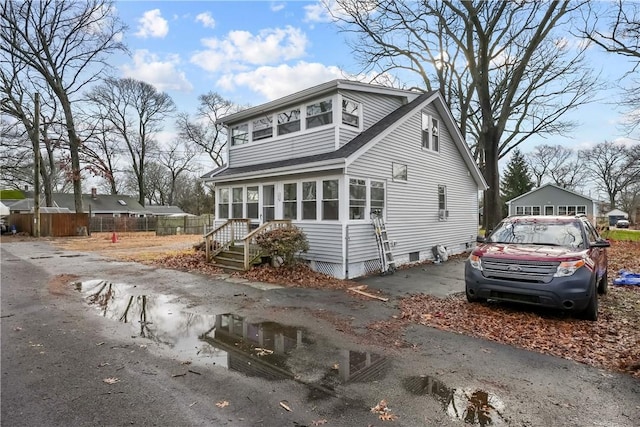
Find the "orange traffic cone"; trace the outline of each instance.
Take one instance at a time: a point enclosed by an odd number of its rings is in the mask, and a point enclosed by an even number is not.
[[[115,232],[113,232],[111,241],[113,242],[111,243],[116,243],[117,241],[117,236]]]

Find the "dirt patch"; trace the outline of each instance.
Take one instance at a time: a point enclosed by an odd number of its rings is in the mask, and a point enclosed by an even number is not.
[[[71,292],[69,285],[69,283],[78,279],[78,276],[74,275],[66,274],[62,274],[54,277],[48,282],[47,287],[50,294],[55,295],[65,295]]]

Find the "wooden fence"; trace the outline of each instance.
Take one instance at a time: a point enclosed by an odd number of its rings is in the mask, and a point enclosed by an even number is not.
[[[64,213],[44,213],[40,215],[40,236],[47,237],[81,236],[86,235],[89,225],[89,218],[88,214]],[[34,214],[11,214],[8,218],[8,226],[15,225],[17,233],[24,232],[33,236],[35,229]]]

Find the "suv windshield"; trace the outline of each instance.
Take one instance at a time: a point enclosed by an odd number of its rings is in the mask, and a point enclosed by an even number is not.
[[[508,243],[563,246],[574,248],[582,247],[583,243],[582,231],[578,223],[574,221],[570,222],[543,222],[511,220],[500,223],[487,240],[487,242],[498,243]]]

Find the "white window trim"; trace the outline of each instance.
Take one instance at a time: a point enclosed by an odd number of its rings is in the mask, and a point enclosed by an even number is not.
[[[354,131],[363,131],[363,106],[362,102],[357,101],[354,99],[347,96],[339,95],[338,98],[339,112],[337,121],[339,128],[346,129]],[[342,123],[342,100],[347,100],[355,103],[359,105],[358,118],[358,127],[351,126],[346,124]],[[334,115],[334,119],[336,118]]]
[[[371,222],[371,182],[379,182],[383,184],[384,198],[383,215],[383,219],[386,219],[387,209],[387,180],[379,178],[366,178],[354,176],[347,176],[345,180],[347,198],[346,201],[346,208],[345,217],[348,223],[356,223]],[[366,199],[365,202],[364,217],[360,219],[350,219],[350,179],[365,180]]]
[[[407,183],[408,181],[408,165],[403,163],[396,162],[392,162],[391,165],[392,170],[391,173],[392,180],[395,182],[402,182]],[[397,165],[404,166],[406,170],[406,179],[402,179],[394,177],[394,165]]]
[[[516,206],[516,215],[538,216],[543,216],[543,210],[539,209],[542,207],[539,205],[518,205],[520,206]],[[533,211],[534,208],[538,208],[540,213],[538,214],[534,214]],[[518,213],[518,209],[522,209],[522,213]],[[528,210],[529,208],[530,212],[531,213],[526,213],[527,208]]]

